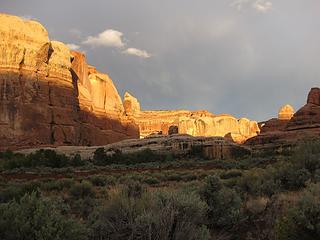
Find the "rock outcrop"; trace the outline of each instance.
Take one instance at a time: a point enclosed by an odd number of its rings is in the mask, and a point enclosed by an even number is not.
[[[225,114],[215,115],[205,110],[195,111],[178,110],[166,111],[143,111],[140,109],[140,105],[137,99],[126,92],[124,99],[124,106],[126,114],[138,124],[140,132],[140,137],[145,137],[154,134],[161,134],[166,135],[171,134],[169,130],[172,126],[176,127],[175,132],[182,134],[188,134],[194,136],[219,136],[226,137],[236,142],[241,143],[251,137],[256,136],[259,131],[258,125],[255,121],[251,121],[245,118],[238,119],[230,115]]]
[[[295,112],[293,107],[291,105],[287,104],[288,105],[285,105],[279,109],[278,115],[278,119],[281,120],[290,120],[293,116]]]
[[[312,88],[309,94],[307,99],[307,103],[301,108],[290,118],[275,119],[271,119],[267,121],[262,125],[261,129],[261,133],[257,136],[250,139],[246,141],[246,144],[252,146],[259,148],[273,148],[285,146],[289,146],[295,144],[299,140],[316,137],[317,139],[320,135],[320,88]]]
[[[71,53],[67,46],[60,42],[49,40],[47,31],[40,23],[5,14],[0,14],[0,149],[15,148],[22,148],[42,145],[97,145],[106,144],[128,138],[134,138],[139,136],[138,127],[125,115],[121,99],[111,79],[105,74],[100,73],[87,65],[84,54],[75,52]]]
[[[251,149],[245,146],[236,144],[221,137],[195,137],[188,135],[184,135],[178,134],[180,135],[146,137],[147,138],[136,140],[138,139],[123,140],[123,141],[103,146],[108,154],[113,154],[116,150],[120,150],[123,153],[132,153],[148,149],[156,152],[159,154],[172,154],[176,156],[182,156],[189,155],[193,148],[197,146],[197,155],[201,152],[205,158],[212,159],[227,159],[240,157],[246,155],[251,154]],[[64,146],[60,147],[54,148],[55,151],[68,155],[80,154],[83,159],[93,158],[93,155],[97,147],[73,147]],[[40,148],[36,149],[30,149],[19,151],[20,153],[27,154],[34,152]]]

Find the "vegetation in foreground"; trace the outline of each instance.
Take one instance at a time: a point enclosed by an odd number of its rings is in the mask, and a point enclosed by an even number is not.
[[[283,155],[270,153],[238,160],[207,160],[197,157],[178,159],[171,155],[161,156],[148,150],[131,155],[126,155],[119,152],[114,156],[106,156],[102,149],[98,149],[93,160],[82,160],[79,155],[69,158],[51,151],[42,150],[34,154],[25,156],[8,152],[1,154],[0,193],[0,239],[147,239],[191,239],[217,239],[221,240],[236,239],[266,239],[289,240],[302,239],[311,240],[319,239],[320,233],[320,141],[301,143],[296,149]]]

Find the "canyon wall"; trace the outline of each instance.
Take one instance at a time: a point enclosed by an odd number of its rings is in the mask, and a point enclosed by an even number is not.
[[[230,115],[225,114],[219,115],[215,115],[205,110],[195,111],[180,110],[162,111],[142,111],[138,100],[127,92],[124,97],[124,109],[127,116],[134,120],[139,127],[140,137],[144,137],[153,134],[162,134],[166,135],[174,133],[187,134],[194,136],[220,136],[225,137],[236,142],[241,143],[251,137],[256,136],[259,131],[259,128],[257,122],[249,120],[245,118],[238,119]]]
[[[261,133],[257,136],[247,140],[245,145],[250,145],[254,147],[261,148],[273,148],[285,146],[289,146],[296,143],[298,140],[302,140],[310,138],[318,138],[320,135],[320,88],[312,88],[309,93],[307,99],[307,103],[295,113],[291,106],[287,105],[280,109],[278,118],[274,118],[267,121],[261,125]]]
[[[50,41],[47,31],[40,23],[5,14],[0,14],[0,149],[10,149],[49,145],[53,146],[62,145],[100,145],[119,141],[123,139],[139,137],[139,130],[131,118],[127,117],[124,113],[124,108],[120,97],[111,79],[105,74],[100,73],[92,67],[88,66],[83,54],[70,51],[67,46],[60,42]]]

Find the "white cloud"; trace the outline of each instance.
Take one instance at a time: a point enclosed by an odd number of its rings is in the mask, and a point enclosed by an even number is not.
[[[258,0],[254,2],[252,6],[253,6],[253,8],[260,12],[266,12],[272,9],[272,2],[263,0]]]
[[[76,44],[70,43],[69,44],[65,44],[69,47],[70,50],[79,50],[80,48],[80,46]]]
[[[236,8],[237,10],[241,11],[245,8],[250,6],[257,11],[260,12],[264,13],[272,9],[272,2],[267,0],[235,0],[235,1],[231,3],[231,6]]]
[[[130,55],[139,56],[137,57],[146,58],[150,58],[151,56],[147,51],[135,48],[129,48],[124,51],[122,52],[129,55]]]
[[[93,46],[101,46],[114,47],[121,48],[125,46],[125,45],[122,39],[123,33],[112,29],[108,29],[103,32],[100,33],[96,36],[90,36],[82,43],[85,44]]]

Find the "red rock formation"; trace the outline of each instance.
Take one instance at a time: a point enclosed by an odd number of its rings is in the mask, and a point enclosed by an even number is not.
[[[221,115],[215,115],[207,111],[202,110],[198,111],[175,110],[169,111],[141,111],[138,100],[126,92],[124,100],[125,112],[130,117],[139,125],[140,133],[141,138],[152,134],[161,133],[167,135],[171,126],[176,126],[179,134],[188,134],[194,136],[226,136],[230,139],[240,143],[251,137],[256,135],[259,130],[257,123],[244,118],[238,119],[230,115],[225,114]]]
[[[105,144],[128,138],[138,137],[138,130],[135,124],[125,116],[121,99],[111,80],[107,75],[95,72],[87,65],[83,54],[74,52],[70,55],[70,50],[62,43],[49,40],[47,31],[41,24],[5,14],[0,14],[0,149],[13,148],[19,148],[43,145],[96,145]]]
[[[320,88],[312,88],[308,95],[307,104],[301,108],[289,119],[284,120],[278,119],[272,119],[268,121],[263,125],[261,129],[261,133],[257,136],[250,139],[246,141],[246,144],[259,147],[273,147],[294,144],[298,140],[306,138],[319,137],[320,135]]]

